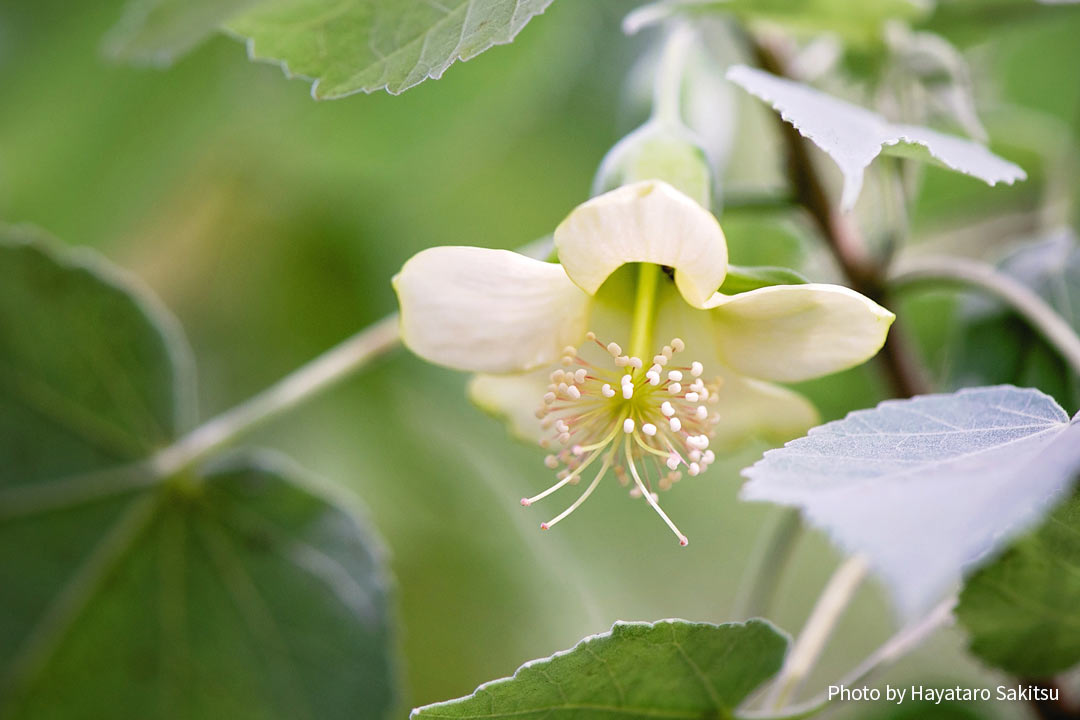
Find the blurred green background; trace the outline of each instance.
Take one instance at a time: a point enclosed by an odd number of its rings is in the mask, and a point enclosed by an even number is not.
[[[0,219],[39,225],[70,244],[94,247],[145,281],[179,317],[197,354],[202,418],[226,409],[396,307],[388,279],[412,253],[432,245],[462,244],[514,248],[547,234],[588,193],[594,170],[608,148],[641,117],[625,90],[628,71],[651,38],[625,38],[618,25],[632,2],[558,0],[508,47],[499,47],[397,97],[380,94],[316,103],[301,80],[287,80],[277,67],[247,62],[243,44],[218,36],[166,71],[110,64],[100,53],[101,38],[121,14],[121,1],[1,0],[0,5]],[[549,483],[538,450],[513,443],[502,426],[464,400],[465,376],[432,367],[398,350],[369,371],[262,430],[253,443],[282,449],[304,466],[357,493],[389,547],[396,586],[406,704],[416,705],[466,694],[482,681],[510,674],[521,662],[560,650],[620,619],[728,620],[757,535],[776,510],[737,502],[738,469],[756,460],[763,447],[751,447],[670,494],[666,506],[693,541],[680,550],[662,525],[611,485],[556,531],[540,534],[538,512],[522,509],[516,499]],[[991,189],[967,178],[928,169],[912,227],[942,248],[990,257],[1010,240],[1069,219],[1076,192],[1062,157],[1080,135],[1080,16],[1048,8],[1024,12],[1006,26],[963,3],[941,16],[939,30],[971,49],[981,110],[995,147],[1026,167],[1033,179],[1013,189]],[[795,218],[732,209],[722,217],[735,262],[795,261],[827,278],[816,241]],[[893,620],[881,593],[872,585],[863,591],[809,687],[837,678],[889,634]],[[789,632],[797,631],[838,557],[823,538],[807,533],[783,580],[774,620]],[[963,654],[963,636],[950,630],[888,672],[888,681],[998,682]],[[884,385],[872,366],[804,386],[828,419],[881,400]],[[953,295],[920,295],[896,308],[922,340],[933,371],[943,373]],[[740,149],[728,173],[737,188],[740,177],[776,177],[776,150],[767,142],[772,119],[736,129]],[[993,717],[1023,710],[995,704]]]

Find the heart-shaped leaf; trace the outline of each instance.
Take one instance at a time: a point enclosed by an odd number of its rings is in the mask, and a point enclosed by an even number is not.
[[[193,391],[187,348],[173,320],[141,289],[89,253],[62,250],[32,231],[0,229],[0,716],[7,718],[287,717],[332,718],[385,718],[395,694],[385,574],[379,551],[358,514],[335,502],[284,461],[242,457],[164,474],[155,459],[188,425]]]

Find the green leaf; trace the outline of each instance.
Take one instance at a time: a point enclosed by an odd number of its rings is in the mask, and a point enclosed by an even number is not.
[[[745,266],[729,265],[727,273],[719,292],[726,294],[735,294],[773,285],[793,285],[809,283],[809,280],[799,273],[788,268],[768,266]]]
[[[971,651],[986,662],[1014,674],[1029,677],[1045,677],[1057,674],[1080,662],[1080,494],[1075,494],[1051,514],[1038,530],[1014,543],[996,561],[974,573],[968,580],[957,608],[957,617],[970,633]]]
[[[170,64],[202,42],[229,20],[264,0],[133,0],[126,8],[120,21],[110,32],[105,41],[105,51],[115,59],[132,62],[165,66]]]
[[[43,481],[108,467],[145,456],[165,445],[190,423],[194,405],[190,353],[173,319],[146,293],[135,290],[118,273],[88,253],[55,251],[41,234],[29,229],[0,229],[0,459],[0,488]]]
[[[585,638],[570,650],[522,665],[512,677],[485,683],[467,697],[418,708],[410,716],[419,720],[442,718],[504,718],[524,716],[578,718],[587,713],[590,718],[732,718],[734,708],[781,667],[788,641],[769,623],[755,619],[743,624],[715,625],[672,620],[649,623],[616,623],[609,632]]]
[[[445,0],[436,3],[423,0],[277,0],[241,14],[228,23],[229,30],[249,40],[249,53],[253,59],[278,61],[288,73],[314,79],[312,94],[315,98],[336,98],[362,91],[371,93],[382,88],[395,95],[429,78],[437,79],[457,60],[468,60],[495,45],[509,43],[531,18],[543,12],[553,0]]]
[[[1053,396],[1065,407],[1080,407],[1080,379],[1039,333],[1004,304],[980,294],[964,301],[957,315],[955,328],[949,345],[950,357],[947,383],[954,387],[977,384],[1010,383],[1036,387]],[[998,265],[999,270],[1035,291],[1080,333],[1080,246],[1072,230],[1062,229],[1020,248],[1003,259]]]
[[[192,392],[187,347],[172,321],[142,290],[91,254],[61,250],[32,231],[0,229],[0,718],[278,717],[380,718],[386,715],[394,696],[385,574],[378,548],[355,512],[331,501],[297,470],[279,459],[236,457],[204,469],[163,476],[155,464],[156,454],[188,426]]]

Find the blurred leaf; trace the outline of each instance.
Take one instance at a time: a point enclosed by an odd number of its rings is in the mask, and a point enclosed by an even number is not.
[[[193,410],[190,352],[174,321],[149,295],[133,289],[128,281],[89,252],[56,253],[40,233],[29,229],[0,227],[0,459],[0,488],[32,484],[81,472],[89,472],[147,456],[170,441],[189,424]]]
[[[422,0],[280,0],[253,8],[227,22],[228,29],[248,39],[251,59],[278,61],[287,74],[313,79],[312,94],[316,99],[337,98],[361,91],[370,93],[383,88],[395,95],[429,78],[438,79],[455,60],[468,60],[495,45],[509,43],[526,24],[549,6],[552,0],[445,0],[439,3]]]
[[[570,650],[524,664],[513,676],[481,685],[471,696],[414,709],[411,718],[503,718],[533,714],[559,718],[576,718],[587,712],[598,717],[646,718],[655,717],[695,719],[705,717],[730,718],[734,709],[756,688],[779,671],[788,641],[768,623],[754,619],[744,624],[715,625],[672,620],[649,623],[616,623],[609,632],[587,637]]]
[[[386,589],[381,556],[357,515],[326,500],[298,471],[282,462],[236,458],[199,474],[190,470],[163,477],[154,459],[187,425],[192,388],[185,342],[168,317],[143,291],[90,253],[59,250],[30,230],[0,232],[0,713],[4,718],[195,717],[381,718],[387,714],[394,697]]]
[[[833,33],[850,42],[862,45],[880,42],[883,25],[890,20],[915,21],[926,14],[927,4],[911,0],[865,0],[855,3],[844,0],[663,0],[643,6],[629,15],[623,24],[627,32],[632,34],[677,12],[733,13],[746,20],[763,20],[778,24],[800,33]]]
[[[951,343],[952,351],[949,370],[949,384],[954,387],[985,384],[1008,383],[1038,387],[1068,407],[1080,407],[1080,379],[1034,329],[1003,304],[991,298],[980,295],[969,298],[963,305],[957,317],[957,326]],[[1003,273],[1019,281],[1036,292],[1080,333],[1080,245],[1071,229],[1062,229],[1041,240],[1024,246],[1007,256],[998,266]]]
[[[1010,183],[1027,178],[1022,168],[995,155],[978,143],[918,126],[891,124],[878,114],[828,95],[807,85],[782,78],[760,70],[741,65],[730,68],[727,77],[748,92],[769,103],[783,118],[836,162],[845,178],[841,206],[845,211],[853,208],[862,186],[864,171],[879,154],[884,153],[933,163],[981,179],[991,185],[1001,182]]]
[[[897,23],[888,25],[885,35],[890,51],[890,77],[882,83],[887,92],[879,93],[879,108],[888,115],[890,109],[901,117],[903,112],[897,103],[897,97],[905,97],[905,106],[914,111],[915,116],[906,118],[919,123],[925,123],[934,118],[943,118],[977,141],[986,142],[988,135],[977,115],[972,77],[967,61],[957,48],[945,38],[930,32],[914,32],[905,25]]]
[[[1053,399],[1036,390],[1000,386],[881,403],[874,409],[857,411],[840,420],[815,428],[805,437],[770,452],[743,473],[751,480],[743,487],[742,498],[800,507],[809,522],[824,530],[848,553],[864,553],[888,586],[901,612],[908,617],[926,608],[970,564],[978,561],[1002,542],[1036,522],[1069,487],[1080,466],[1080,421],[1070,419]]]
[[[125,10],[123,17],[107,37],[105,43],[106,52],[116,59],[158,65],[169,65],[218,30],[223,24],[243,11],[264,0],[132,0]]]
[[[775,285],[783,285],[804,284],[810,281],[796,271],[783,267],[761,266],[747,266],[729,265],[723,284],[718,291],[725,294],[734,294]]]
[[[1030,677],[1048,677],[1059,673],[1080,662],[1080,494],[1075,494],[1053,512],[1037,531],[1017,541],[995,561],[970,577],[960,597],[956,615],[971,634],[971,651],[986,662],[1014,674]]]

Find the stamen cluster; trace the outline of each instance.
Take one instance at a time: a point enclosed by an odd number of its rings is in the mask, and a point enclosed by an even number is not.
[[[573,346],[565,348],[560,367],[551,373],[549,386],[537,414],[546,433],[540,440],[541,446],[552,451],[545,458],[546,466],[557,471],[557,483],[534,497],[521,499],[526,507],[568,484],[578,484],[583,473],[599,461],[599,467],[588,488],[564,512],[540,526],[546,530],[568,516],[589,497],[609,468],[623,486],[630,486],[631,497],[644,497],[684,545],[689,542],[660,507],[656,490],[667,490],[683,476],[683,468],[691,477],[705,471],[716,457],[708,447],[717,418],[705,405],[715,403],[719,380],[707,385],[701,376],[705,370],[699,361],[681,365],[673,358],[686,348],[682,340],[676,337],[654,357],[647,370],[641,358],[623,354],[618,343],[601,343],[591,331],[587,340],[608,355],[615,369],[603,369],[586,360]]]

